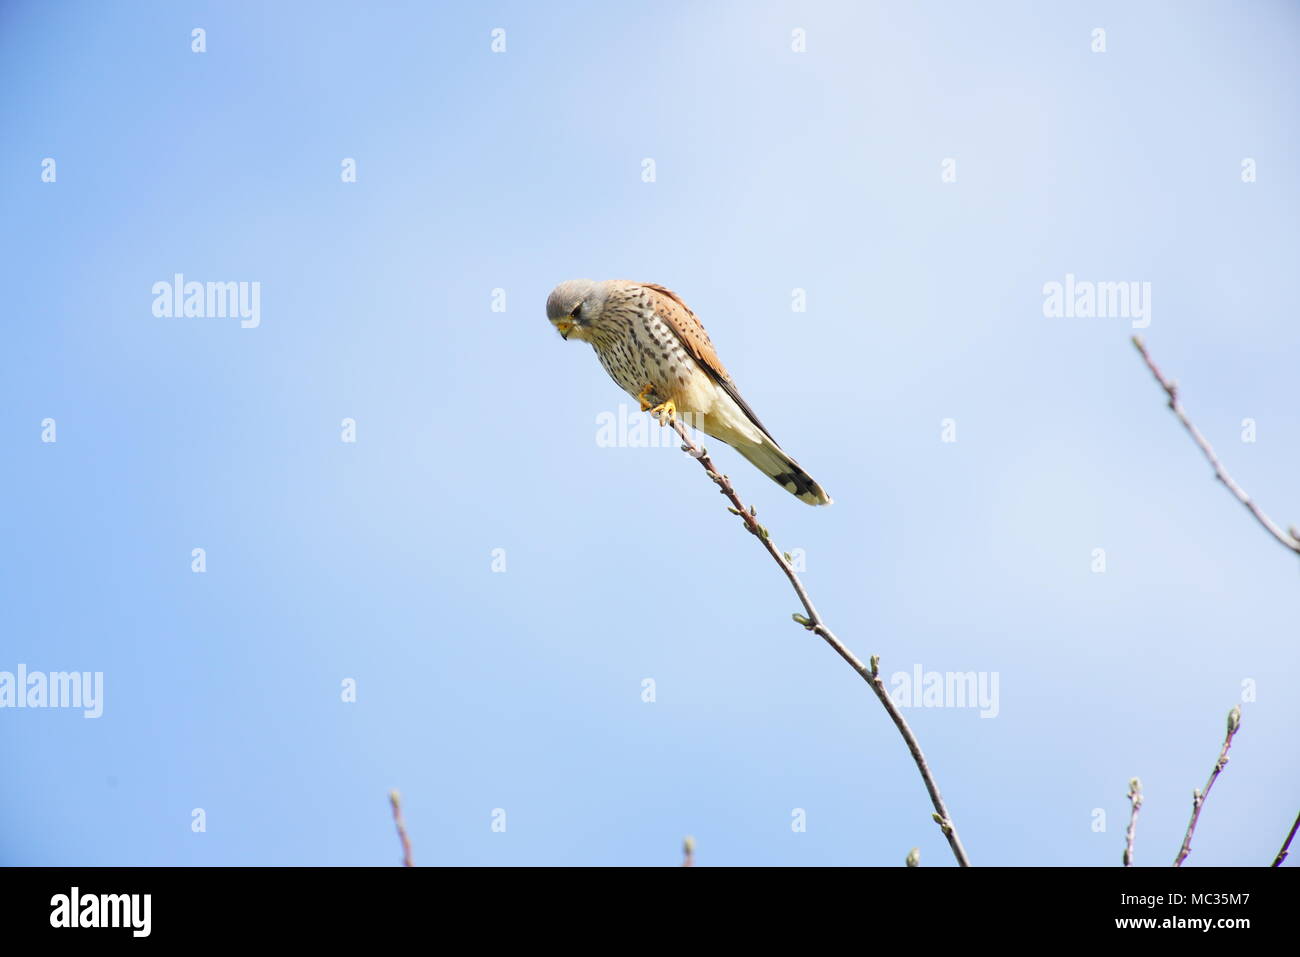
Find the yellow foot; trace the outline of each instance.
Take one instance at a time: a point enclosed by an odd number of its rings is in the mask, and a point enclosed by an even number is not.
[[[650,411],[655,404],[647,398],[654,390],[654,386],[650,384],[646,384],[641,390],[637,397],[639,401],[641,411]]]
[[[659,420],[661,425],[666,425],[670,423],[674,420],[676,413],[675,403],[671,398],[665,402],[648,410],[652,416]]]

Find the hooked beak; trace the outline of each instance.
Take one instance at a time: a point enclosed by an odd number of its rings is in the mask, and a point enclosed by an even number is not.
[[[569,335],[575,324],[574,320],[570,317],[565,317],[554,321],[554,324],[563,339],[567,341]]]

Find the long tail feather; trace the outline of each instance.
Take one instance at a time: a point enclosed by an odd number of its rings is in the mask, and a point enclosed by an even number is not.
[[[822,487],[789,456],[783,450],[768,439],[758,442],[738,441],[734,446],[741,454],[761,471],[803,502],[812,505],[830,505],[832,500]]]

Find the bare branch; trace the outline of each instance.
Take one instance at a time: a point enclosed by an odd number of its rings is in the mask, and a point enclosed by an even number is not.
[[[787,578],[804,608],[806,615],[793,614],[794,621],[821,638],[863,678],[881,703],[903,738],[922,777],[935,811],[933,817],[946,837],[954,855],[961,866],[971,865],[917,739],[879,676],[879,658],[873,656],[870,667],[855,656],[826,626],[790,562],[771,540],[767,529],[757,522],[755,511],[742,503],[727,477],[716,470],[705,449],[693,443],[680,420],[673,418],[670,423],[684,442],[682,449],[698,461],[723,494],[732,504],[730,511],[740,517],[746,529],[756,537]]]
[[[1129,825],[1126,834],[1126,846],[1123,858],[1124,867],[1133,867],[1133,857],[1136,825],[1139,812],[1143,802],[1141,783],[1137,777],[1130,780],[1130,789],[1128,794],[1131,804],[1131,815]]]
[[[402,814],[400,794],[397,790],[391,790],[389,796],[394,820],[403,851],[403,867],[413,867],[412,847],[407,833]]]
[[[1174,867],[1180,867],[1191,851],[1191,840],[1203,806],[1213,785],[1228,762],[1228,754],[1232,741],[1240,726],[1241,710],[1239,706],[1235,706],[1228,714],[1227,731],[1220,755],[1203,791],[1198,789],[1193,792],[1193,811],[1186,834],[1179,853],[1174,862]]]
[[[1167,395],[1169,406],[1199,447],[1213,468],[1217,478],[1279,543],[1300,555],[1300,537],[1294,530],[1284,531],[1264,513],[1225,470],[1208,442],[1188,417],[1179,400],[1177,383],[1165,378],[1151,358],[1141,337],[1134,336],[1132,341],[1152,373]]]
[[[1283,845],[1271,866],[1275,867],[1279,867],[1288,856],[1290,845],[1300,827],[1300,815],[1299,813]]]

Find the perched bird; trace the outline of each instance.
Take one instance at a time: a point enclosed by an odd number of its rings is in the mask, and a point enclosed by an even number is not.
[[[718,357],[701,323],[678,295],[663,286],[622,280],[597,281],[582,279],[562,282],[549,294],[546,314],[563,338],[590,342],[609,376],[663,423],[680,412],[689,424],[733,447],[756,467],[802,501],[812,505],[828,505],[832,501],[825,491],[778,445],[745,402]]]

